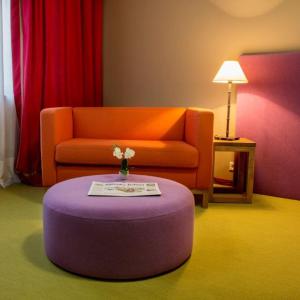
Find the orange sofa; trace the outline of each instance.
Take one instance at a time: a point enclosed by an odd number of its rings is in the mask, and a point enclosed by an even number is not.
[[[43,186],[50,186],[60,181],[75,177],[96,174],[117,173],[121,162],[112,155],[112,145],[116,144],[123,148],[130,147],[136,151],[136,155],[129,161],[130,173],[152,175],[171,179],[179,182],[194,190],[209,191],[212,183],[213,129],[213,113],[209,111],[195,108],[157,108],[131,107],[125,108],[97,107],[81,108],[62,107],[44,109],[41,113],[41,153]]]

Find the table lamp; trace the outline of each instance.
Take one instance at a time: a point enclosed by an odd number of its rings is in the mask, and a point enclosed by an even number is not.
[[[230,137],[229,134],[230,111],[231,99],[232,88],[232,84],[236,84],[247,83],[248,81],[238,61],[228,60],[229,61],[224,61],[213,80],[214,83],[227,83],[228,85],[228,95],[227,112],[226,135],[227,136],[215,136],[215,139],[226,140],[237,140],[240,138],[236,137]]]

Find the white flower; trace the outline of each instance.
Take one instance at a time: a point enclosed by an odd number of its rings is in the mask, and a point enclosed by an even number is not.
[[[117,157],[118,159],[122,159],[123,157],[123,153],[120,148],[116,146],[114,149],[113,154],[113,156]]]
[[[133,157],[134,157],[135,153],[135,151],[129,148],[126,148],[124,156],[125,159],[129,159]]]

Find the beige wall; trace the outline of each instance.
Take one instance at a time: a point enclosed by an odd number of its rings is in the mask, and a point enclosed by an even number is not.
[[[215,133],[223,134],[225,130],[226,106],[226,86],[210,82],[224,59],[238,59],[239,55],[243,53],[283,51],[300,49],[300,0],[104,0],[104,105],[109,106],[195,106],[213,109],[215,113]],[[232,132],[234,127],[235,105],[232,110]],[[224,162],[227,168],[228,162]]]

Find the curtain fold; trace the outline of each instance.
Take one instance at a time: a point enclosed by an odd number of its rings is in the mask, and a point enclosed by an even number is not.
[[[14,172],[14,166],[16,142],[16,132],[17,128],[16,114],[13,94],[12,63],[11,45],[10,22],[10,0],[0,1],[0,186],[5,187],[14,182],[19,182],[18,178]]]
[[[39,113],[44,108],[62,106],[102,106],[102,0],[41,0],[29,1],[11,0],[13,65],[15,101],[20,129],[19,147],[16,164],[16,171],[23,182],[36,185],[41,184],[40,139]]]

